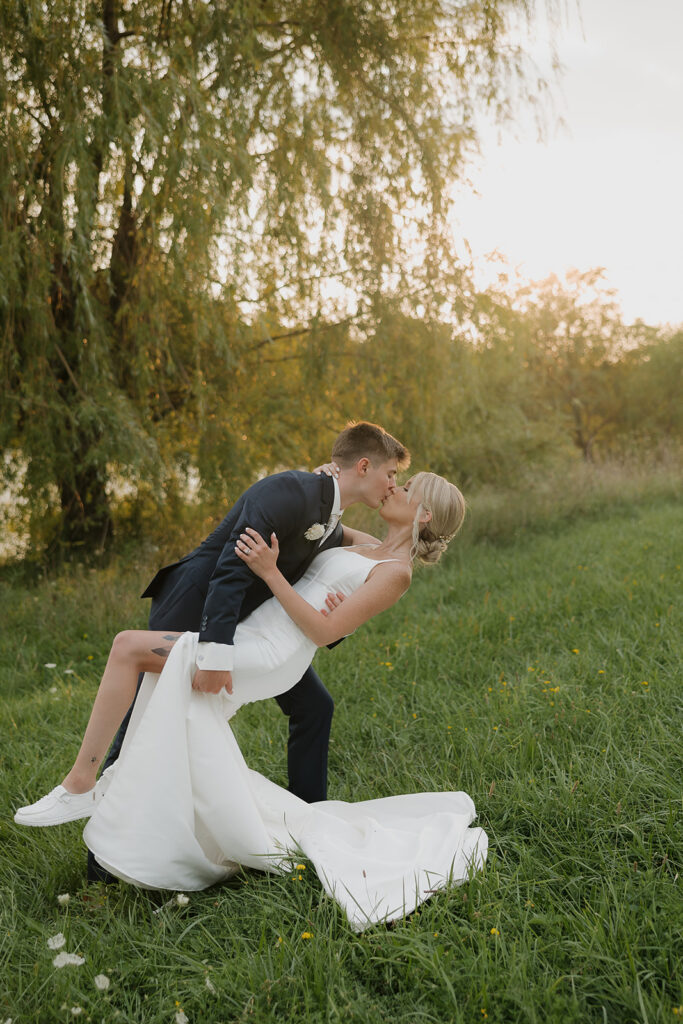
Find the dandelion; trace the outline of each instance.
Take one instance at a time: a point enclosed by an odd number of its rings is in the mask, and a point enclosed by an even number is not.
[[[45,663],[44,666],[45,668],[52,669],[56,668],[56,663]]]
[[[490,929],[490,934],[494,936],[496,936],[500,935],[500,933],[498,929],[494,927]]]
[[[189,897],[183,893],[179,893],[176,897],[176,902],[179,907],[183,907],[188,905],[190,901]]]
[[[572,648],[572,653],[579,653],[579,649],[575,648],[573,650]]]
[[[481,1008],[481,1013],[485,1019],[486,1018],[489,1017],[485,1008]]]
[[[417,713],[413,713],[412,715],[413,719],[417,719]]]
[[[598,670],[598,674],[605,674],[605,670]]]
[[[62,968],[69,965],[80,966],[85,962],[85,958],[75,954],[62,951],[53,959],[53,965],[57,968]]]
[[[87,658],[88,662],[89,661],[93,660],[94,656],[92,655],[88,655]]]
[[[63,893],[65,894],[60,894],[56,896],[57,902],[60,906],[65,906],[69,904],[70,898],[70,893]]]
[[[66,944],[66,940],[64,935],[61,932],[47,939],[47,944],[48,948],[52,950],[59,950]]]
[[[299,871],[306,870],[306,865],[304,864],[296,864],[295,866],[295,870]]]
[[[643,686],[649,686],[649,682],[647,681],[642,681],[641,684]]]
[[[302,939],[309,939],[313,937],[313,934],[309,932],[303,932],[301,936]]]
[[[110,980],[108,976],[103,974],[99,974],[93,978],[96,989],[97,988],[100,991],[106,991],[110,986]]]

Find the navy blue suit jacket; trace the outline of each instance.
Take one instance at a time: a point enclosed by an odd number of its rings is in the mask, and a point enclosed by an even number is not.
[[[334,498],[334,484],[331,477],[296,471],[286,471],[262,479],[247,489],[212,533],[193,551],[179,561],[160,569],[141,597],[153,597],[154,618],[163,624],[164,629],[198,631],[200,641],[232,644],[237,623],[272,595],[268,587],[235,553],[235,543],[247,525],[257,530],[269,544],[272,531],[276,533],[280,547],[278,567],[288,581],[293,584],[302,576],[315,554],[342,543],[342,529],[339,524],[323,544],[305,539],[304,533],[313,523],[328,524]]]

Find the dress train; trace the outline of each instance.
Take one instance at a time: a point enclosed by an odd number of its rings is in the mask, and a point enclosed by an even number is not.
[[[240,865],[285,874],[302,855],[312,863],[326,892],[341,905],[354,931],[408,915],[435,891],[463,881],[484,865],[488,840],[482,828],[469,827],[476,813],[470,796],[461,792],[409,794],[353,803],[332,800],[309,805],[247,766],[228,721],[242,702],[225,695],[202,694],[191,689],[198,634],[186,633],[176,643],[161,676],[146,674],[117,766],[106,792],[85,829],[84,838],[100,864],[121,879],[143,887],[178,890],[200,890],[231,877]]]

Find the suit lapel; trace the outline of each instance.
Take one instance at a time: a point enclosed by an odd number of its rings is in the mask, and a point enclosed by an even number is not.
[[[322,485],[321,490],[320,515],[319,522],[326,527],[329,520],[332,509],[334,498],[334,484],[332,478],[325,474],[321,474]]]

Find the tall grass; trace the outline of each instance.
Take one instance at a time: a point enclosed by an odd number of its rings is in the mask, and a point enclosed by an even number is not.
[[[404,923],[354,936],[309,869],[279,879],[247,871],[233,882],[193,896],[184,908],[168,895],[126,887],[86,887],[80,824],[46,830],[20,829],[11,822],[12,809],[43,792],[62,776],[77,746],[112,634],[121,627],[144,624],[144,611],[137,597],[147,565],[120,564],[99,572],[79,570],[35,585],[13,578],[1,588],[0,688],[2,709],[0,860],[0,1020],[66,1022],[79,1005],[91,1021],[170,1022],[182,1011],[191,1022],[359,1021],[434,1022],[660,1022],[683,1016],[681,861],[681,735],[680,606],[683,547],[679,506],[651,487],[639,498],[581,519],[536,521],[532,530],[501,533],[496,544],[455,544],[441,566],[421,572],[403,601],[334,650],[318,654],[318,668],[336,700],[330,763],[330,797],[356,799],[414,790],[466,789],[491,840],[487,870],[458,889],[438,895]],[[281,783],[285,781],[286,722],[272,701],[243,709],[236,725],[249,765]],[[61,930],[68,950],[86,957],[83,966],[54,969],[46,939]],[[106,993],[96,990],[93,978],[104,972],[112,981]]]

